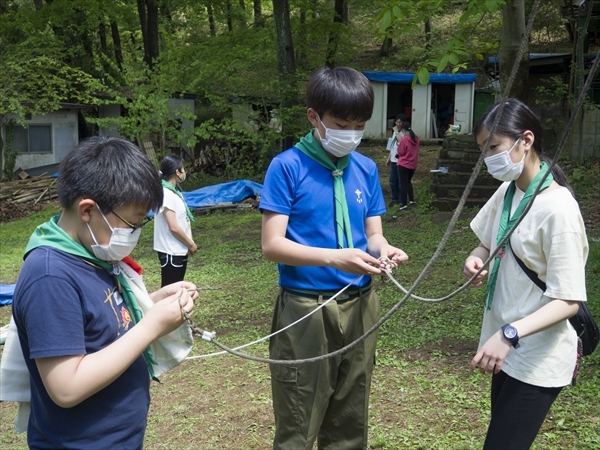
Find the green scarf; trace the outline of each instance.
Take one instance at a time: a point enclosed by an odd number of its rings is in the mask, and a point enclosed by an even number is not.
[[[170,183],[162,178],[161,182],[163,187],[175,193],[182,201],[183,202],[186,209],[187,214],[189,218],[192,223],[194,221],[194,217],[183,197],[180,190],[175,187]]]
[[[113,275],[116,279],[121,289],[124,301],[131,315],[132,321],[134,325],[142,319],[143,315],[136,298],[123,274],[118,269],[118,265],[113,266],[111,263],[98,259],[83,246],[72,239],[57,223],[60,215],[56,215],[47,222],[42,224],[37,227],[31,236],[25,251],[25,256],[35,248],[43,246],[51,247],[80,258],[102,268]],[[149,347],[143,353],[150,376],[153,380],[158,381],[154,374],[154,370],[152,366],[157,364]]]
[[[344,185],[342,177],[343,171],[350,163],[350,155],[343,156],[335,163],[330,159],[321,145],[314,137],[312,129],[306,136],[302,137],[295,147],[327,169],[332,171],[335,206],[335,216],[337,231],[337,240],[338,248],[344,248],[344,235],[349,248],[353,248],[353,242],[347,202]]]
[[[514,181],[511,182],[505,194],[496,242],[497,246],[507,234],[517,220],[518,220],[537,187],[540,181],[548,170],[548,166],[546,162],[542,162],[539,171],[530,183],[512,218],[510,216],[511,208],[516,187]],[[495,290],[499,267],[509,242],[508,239],[502,246],[501,250],[496,254],[493,267],[487,285],[485,299],[486,309],[490,311]],[[552,172],[550,173],[540,188],[540,192],[550,186],[553,180]]]

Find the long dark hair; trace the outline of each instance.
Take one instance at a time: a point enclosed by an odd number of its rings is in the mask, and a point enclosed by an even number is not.
[[[406,121],[404,122],[403,122],[401,127],[404,131],[409,133],[410,135],[412,140],[414,141],[416,140],[416,136],[410,126],[410,122]]]
[[[160,169],[159,174],[163,180],[169,180],[177,171],[182,169],[184,165],[184,161],[181,157],[174,155],[171,155],[164,157],[160,164]]]
[[[534,141],[532,148],[535,153],[540,159],[550,164],[552,160],[549,155],[543,152],[542,142],[543,132],[542,124],[540,120],[527,105],[518,99],[514,98],[509,98],[506,102],[505,106],[502,112],[502,116],[495,130],[494,134],[513,138],[515,141],[522,136],[525,131],[530,130],[534,135]],[[500,103],[497,103],[488,109],[482,116],[474,127],[474,133],[476,136],[483,130],[491,130],[493,124],[497,114]],[[562,168],[557,163],[552,169],[552,174],[556,182],[560,185],[567,188],[574,195],[573,191]]]

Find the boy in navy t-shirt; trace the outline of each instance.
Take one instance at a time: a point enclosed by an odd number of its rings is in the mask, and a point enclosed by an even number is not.
[[[373,91],[369,81],[361,73],[349,68],[322,69],[313,74],[306,87],[308,119],[315,128],[293,147],[275,157],[267,172],[259,206],[263,213],[262,248],[266,258],[279,263],[279,292],[274,313],[272,331],[276,331],[303,317],[347,285],[352,284],[342,295],[306,319],[270,339],[270,356],[275,359],[290,360],[308,358],[332,352],[354,341],[375,324],[379,317],[379,299],[371,287],[371,276],[381,274],[383,269],[409,259],[403,251],[388,244],[383,235],[380,215],[386,211],[376,165],[372,160],[354,151],[360,142],[366,121],[371,117],[373,106]],[[274,449],[311,449],[316,438],[320,448],[362,449],[367,447],[368,421],[368,404],[377,333],[373,334],[344,355],[314,363],[295,366],[271,365],[272,392],[276,426]]]
[[[167,286],[149,295],[156,304],[142,317],[117,264],[135,248],[149,209],[157,209],[162,203],[163,192],[156,170],[145,155],[132,144],[121,139],[94,137],[80,143],[61,163],[57,187],[62,213],[36,228],[27,246],[24,263],[14,293],[13,313],[24,357],[30,374],[31,410],[27,432],[28,445],[32,448],[74,448],[133,449],[142,448],[149,404],[149,385],[152,373],[150,343],[180,326],[184,320],[183,309],[191,313],[197,293],[187,291],[196,287],[191,283],[181,282]]]

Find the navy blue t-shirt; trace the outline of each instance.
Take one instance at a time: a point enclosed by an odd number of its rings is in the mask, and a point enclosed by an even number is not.
[[[144,359],[141,355],[124,373],[108,386],[72,408],[61,408],[53,402],[45,389],[35,362],[36,358],[82,355],[94,353],[112,344],[133,326],[130,313],[117,289],[115,278],[104,270],[93,266],[79,258],[49,247],[39,247],[30,252],[23,265],[14,293],[13,312],[24,356],[30,373],[31,389],[31,413],[28,428],[28,445],[32,448],[138,449],[142,447],[150,400],[149,391],[150,380]]]

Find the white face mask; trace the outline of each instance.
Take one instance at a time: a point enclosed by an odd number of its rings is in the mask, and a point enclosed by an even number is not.
[[[348,155],[357,148],[361,141],[365,130],[340,130],[327,128],[319,117],[319,120],[325,129],[325,140],[320,134],[319,130],[317,129],[321,144],[326,151],[337,157],[342,157]]]
[[[183,173],[182,177],[179,177],[179,175],[177,175],[180,182],[184,182],[186,179],[186,172],[182,172],[184,171],[182,170],[179,171]]]
[[[91,236],[95,244],[91,246],[93,254],[99,259],[107,262],[120,261],[131,253],[137,244],[141,233],[141,227],[133,231],[129,228],[112,228],[101,210],[97,208],[106,223],[111,230],[112,234],[108,245],[104,246],[99,245],[88,223],[86,223]]]
[[[522,138],[519,138],[508,151],[503,151],[497,154],[491,156],[484,159],[488,172],[495,178],[501,181],[513,181],[519,178],[523,171],[524,165],[524,161],[526,154],[524,153],[523,158],[515,164],[510,157],[510,154],[520,140]]]

